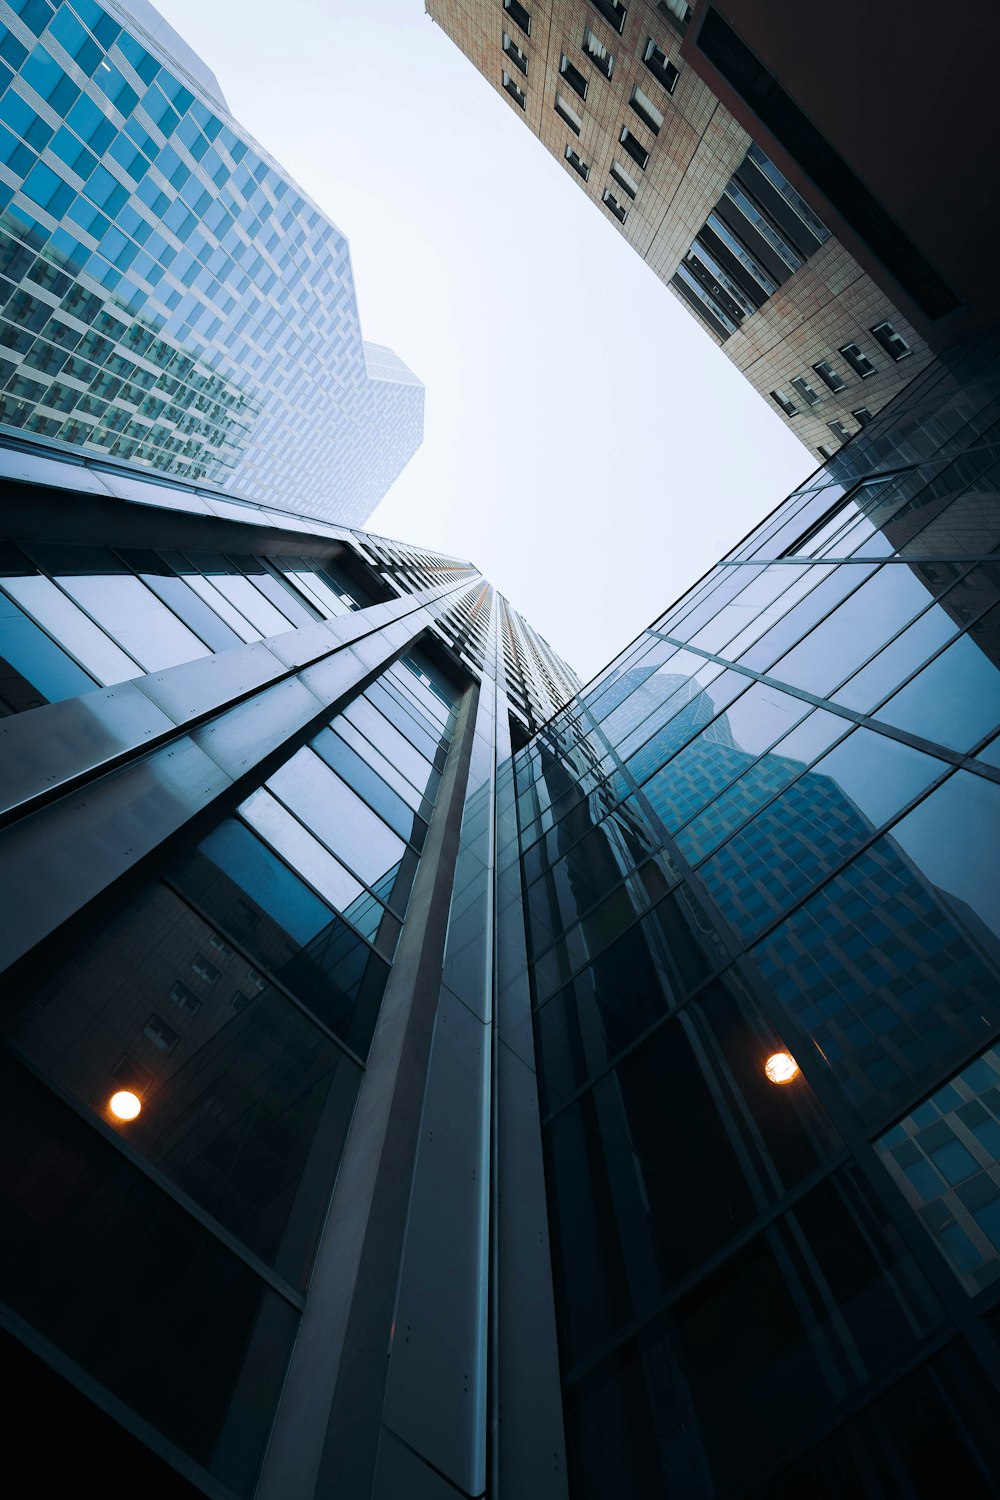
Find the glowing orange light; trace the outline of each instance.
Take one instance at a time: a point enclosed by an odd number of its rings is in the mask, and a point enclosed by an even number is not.
[[[109,1108],[112,1114],[117,1118],[124,1121],[130,1121],[136,1118],[141,1112],[141,1101],[135,1093],[127,1090],[115,1092],[109,1101]]]
[[[797,1062],[786,1052],[778,1052],[769,1056],[765,1063],[765,1072],[768,1079],[775,1084],[784,1084],[793,1080],[800,1071]]]

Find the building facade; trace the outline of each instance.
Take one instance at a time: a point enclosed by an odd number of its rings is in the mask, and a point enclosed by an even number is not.
[[[1000,812],[1000,582],[996,559],[1000,343],[983,338],[939,361],[585,688],[468,562],[24,442],[2,444],[3,870],[3,1331],[12,1450],[26,1437],[39,1488],[60,1493],[84,1469],[123,1473],[148,1490],[274,1500],[512,1495],[520,1500],[925,1495],[927,1474],[945,1474],[963,1497],[995,1494],[1000,1477],[1000,928],[995,859]],[[41,1402],[60,1443],[37,1444],[31,1418]]]
[[[15,0],[0,5],[0,426],[279,504],[294,492],[296,511],[355,525],[363,523],[422,441],[424,387],[392,351],[363,341],[348,243],[343,234],[232,117],[215,76],[146,1]]]
[[[935,189],[950,190],[952,157],[946,148],[928,157],[915,117],[944,120],[961,102],[962,68],[936,86],[947,94],[931,111],[913,108],[914,130],[889,136],[895,149],[883,175],[889,185],[912,179],[911,198],[923,196],[908,233],[806,119],[822,78],[840,104],[840,117],[860,117],[841,81],[856,70],[825,70],[825,32],[840,33],[839,17],[816,5],[805,19],[789,6],[779,26],[772,5],[636,0],[426,0],[426,9],[663,282],[699,317],[710,335],[813,452],[826,459],[863,426],[943,347],[985,325],[968,316],[970,302],[982,313],[994,296],[969,254],[944,277],[932,262],[944,254]],[[877,73],[895,35],[915,25],[911,12],[876,22],[869,71]],[[731,11],[752,36],[770,37],[773,74],[761,68],[722,13]],[[794,76],[805,92],[800,107],[779,88],[789,50],[804,61]],[[968,197],[977,225],[990,219],[992,196],[979,190]],[[982,17],[962,23],[983,47],[995,24]],[[846,44],[849,63],[867,47],[868,27]],[[864,157],[874,133],[864,110]],[[886,102],[884,115],[899,118],[897,104]]]

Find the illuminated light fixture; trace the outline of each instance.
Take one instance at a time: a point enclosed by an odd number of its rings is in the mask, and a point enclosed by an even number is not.
[[[112,1095],[109,1101],[109,1109],[113,1116],[122,1121],[130,1121],[136,1118],[141,1112],[141,1102],[136,1094],[127,1090],[121,1090]]]
[[[788,1052],[777,1052],[767,1058],[764,1070],[769,1081],[775,1084],[784,1084],[793,1080],[799,1073],[799,1066]]]

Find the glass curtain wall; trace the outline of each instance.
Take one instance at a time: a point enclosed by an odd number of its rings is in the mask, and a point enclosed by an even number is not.
[[[4,1013],[4,1106],[11,1153],[3,1259],[16,1314],[58,1345],[79,1367],[237,1494],[251,1494],[277,1397],[453,731],[462,690],[418,647],[396,661],[161,874],[135,889],[126,907],[67,956],[35,992],[12,997]],[[253,583],[236,565],[212,577]],[[278,591],[291,586],[259,564]]]
[[[1000,811],[1000,579],[995,498],[1000,447],[1000,356],[988,340],[937,366],[626,651],[515,758],[520,852],[573,1495],[878,1494],[885,1474],[919,1492],[929,1449],[975,1495],[995,1493],[998,1447],[981,1398],[1000,1308],[1000,914],[996,856]]]

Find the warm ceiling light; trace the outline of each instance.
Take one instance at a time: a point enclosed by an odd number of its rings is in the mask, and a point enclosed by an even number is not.
[[[775,1084],[784,1084],[789,1082],[797,1076],[800,1070],[794,1059],[786,1052],[778,1052],[769,1056],[765,1064],[765,1072],[768,1079]]]
[[[141,1102],[136,1093],[126,1090],[116,1092],[109,1100],[109,1109],[116,1118],[125,1121],[130,1121],[136,1118],[141,1112]]]

